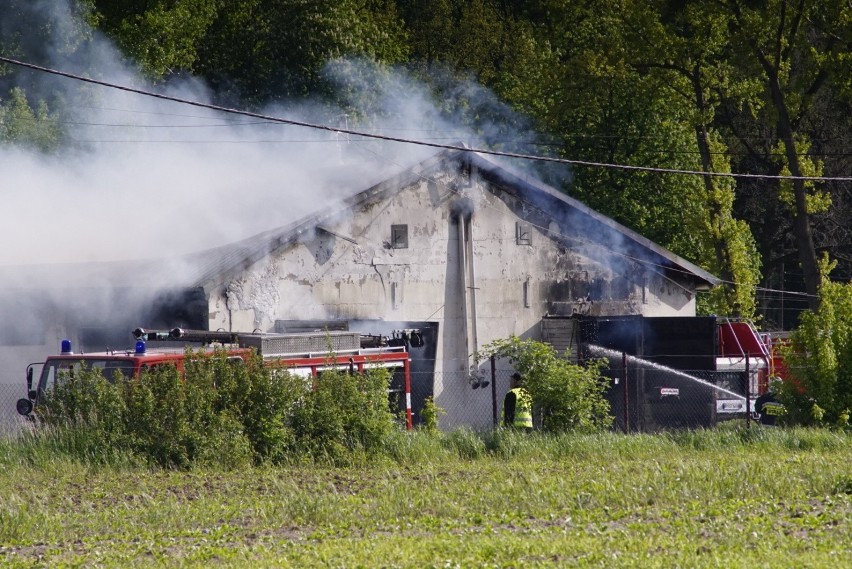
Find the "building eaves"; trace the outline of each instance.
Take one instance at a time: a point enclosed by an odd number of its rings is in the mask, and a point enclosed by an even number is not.
[[[293,244],[307,236],[311,235],[325,224],[330,225],[337,219],[346,215],[360,207],[377,201],[427,177],[459,151],[443,151],[432,156],[409,168],[402,169],[399,173],[348,197],[329,204],[322,210],[281,227],[261,233],[238,242],[188,256],[185,260],[196,267],[196,276],[193,285],[207,289],[215,283],[228,280],[276,250]]]
[[[554,206],[569,209],[587,218],[603,230],[594,237],[602,239],[605,247],[608,233],[611,246],[621,248],[625,254],[640,256],[645,259],[651,258],[662,269],[682,278],[693,280],[697,289],[707,289],[722,282],[714,275],[571,197],[524,173],[498,163],[491,158],[472,151],[446,150],[435,154],[412,167],[403,169],[399,173],[349,197],[329,205],[323,210],[276,229],[270,230],[238,242],[186,257],[196,268],[195,286],[208,288],[214,283],[228,279],[282,247],[289,246],[320,228],[368,203],[373,203],[429,176],[448,162],[469,162],[485,177],[515,191],[533,204],[539,204],[548,211],[553,211]]]
[[[611,246],[628,256],[634,255],[647,260],[647,253],[651,253],[660,267],[669,271],[693,278],[696,282],[698,289],[706,289],[721,284],[721,280],[709,272],[673,253],[667,249],[575,199],[529,175],[505,165],[496,163],[494,160],[479,153],[469,152],[467,157],[481,174],[505,187],[516,188],[533,205],[552,211],[555,205],[565,207],[585,217],[595,224],[610,231],[617,239],[609,239]],[[598,234],[594,237],[602,240],[606,246],[605,234]]]

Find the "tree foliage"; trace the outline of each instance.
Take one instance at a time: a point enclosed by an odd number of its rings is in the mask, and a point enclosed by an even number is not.
[[[844,72],[843,54],[848,52],[849,27],[852,23],[852,6],[842,1],[788,3],[784,0],[771,0],[757,5],[739,0],[730,0],[723,4],[731,32],[730,53],[740,62],[736,69],[743,77],[758,81],[762,87],[759,100],[755,101],[753,111],[762,113],[781,149],[774,161],[781,172],[798,178],[791,181],[793,200],[793,233],[806,291],[810,296],[812,310],[817,307],[820,280],[810,205],[815,188],[813,183],[799,178],[813,173],[812,160],[800,152],[809,137],[803,121],[811,111],[813,99],[835,74]]]
[[[608,428],[612,422],[609,403],[604,396],[608,380],[602,376],[598,365],[579,366],[559,357],[554,348],[548,344],[533,340],[524,340],[513,336],[507,339],[495,341],[484,348],[483,355],[508,359],[521,376],[522,385],[529,393],[533,401],[534,414],[542,429],[549,432],[595,432]]]
[[[173,0],[94,0],[102,28],[114,38],[127,54],[134,57],[151,78],[163,79],[177,73],[190,73],[204,77],[221,95],[256,103],[304,96],[322,87],[322,68],[329,61],[346,56],[361,56],[387,63],[397,63],[406,59],[407,49],[402,23],[397,16],[395,2],[384,0],[249,0],[237,2],[218,0],[191,0],[178,2]]]
[[[152,1],[124,0],[94,0],[100,27],[116,39],[123,52],[135,60],[150,77],[161,78],[170,74],[192,69],[198,58],[198,43],[205,37],[217,14],[220,2],[216,0],[185,0],[181,1],[167,0]]]
[[[487,146],[591,162],[696,171],[698,176],[578,166],[570,170],[539,167],[540,176],[605,214],[718,275],[726,284],[700,301],[702,311],[751,317],[757,309],[767,314],[767,324],[783,320],[755,302],[756,284],[787,290],[805,290],[816,300],[816,250],[827,250],[839,263],[836,273],[852,279],[852,232],[845,221],[852,206],[845,183],[718,177],[727,172],[803,176],[848,176],[852,164],[846,142],[852,130],[852,8],[846,0],[811,2],[728,0],[591,0],[587,2],[472,0],[74,0],[51,3],[0,0],[0,53],[48,64],[57,55],[79,67],[94,34],[88,24],[107,34],[152,80],[163,81],[190,73],[208,83],[218,99],[236,105],[258,105],[308,97],[353,108],[352,119],[369,122],[371,114],[385,111],[369,90],[342,84],[353,79],[365,85],[401,66],[426,84],[440,113],[452,123],[470,127]],[[41,99],[52,109],[62,109],[35,74],[0,66],[0,96],[8,106],[13,86],[21,88],[38,118]],[[369,61],[366,73],[353,72],[340,59]],[[14,137],[31,141],[34,135],[16,126]],[[400,81],[395,87],[403,92],[411,85]]]
[[[14,88],[10,91],[7,100],[0,99],[0,144],[8,144],[12,143],[22,146],[33,147],[45,152],[56,149],[61,144],[62,132],[55,115],[50,113],[46,101],[40,101],[34,110],[30,105],[23,90],[19,88]]]
[[[822,423],[847,425],[852,407],[852,283],[839,283],[828,278],[834,264],[824,258],[820,264],[822,278],[820,288],[820,301],[818,310],[804,312],[785,352],[785,361],[791,375],[781,385],[781,396],[786,405],[790,421],[802,424],[818,424]]]

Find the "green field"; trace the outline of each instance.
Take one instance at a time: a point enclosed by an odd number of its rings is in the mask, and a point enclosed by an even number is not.
[[[0,442],[0,565],[8,567],[114,566],[407,567],[852,567],[852,435],[826,431],[753,430],[650,436],[614,435],[541,437],[510,433],[476,435],[466,432],[437,436],[400,434],[380,457],[353,457],[350,467],[333,467],[314,464],[251,468],[238,471],[198,469],[186,472],[151,469],[114,460],[109,467],[66,458],[44,445],[25,440]]]

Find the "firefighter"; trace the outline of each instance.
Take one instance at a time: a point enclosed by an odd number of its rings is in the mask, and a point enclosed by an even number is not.
[[[529,430],[533,429],[532,399],[528,392],[521,386],[522,382],[520,374],[513,373],[510,389],[505,395],[503,404],[502,421],[503,426],[518,429]]]
[[[780,382],[779,378],[774,377],[770,379],[769,390],[755,400],[755,411],[758,416],[760,424],[768,426],[777,426],[778,418],[786,414],[786,409],[784,405],[776,399],[776,391]]]

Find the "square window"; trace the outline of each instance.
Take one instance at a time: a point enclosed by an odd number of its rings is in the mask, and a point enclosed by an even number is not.
[[[517,245],[523,245],[532,246],[532,229],[531,224],[523,222],[518,221],[516,224],[516,241]]]
[[[408,248],[408,225],[392,225],[391,230],[391,247],[394,249],[403,249]]]

